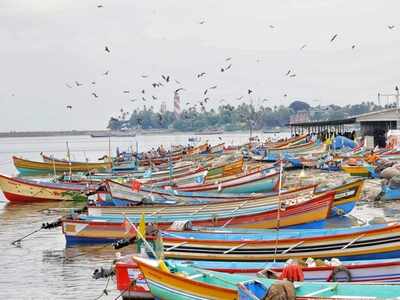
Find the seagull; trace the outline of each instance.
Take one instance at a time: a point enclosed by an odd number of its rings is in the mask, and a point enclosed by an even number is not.
[[[220,71],[223,72],[226,70],[223,68],[221,68]]]
[[[218,139],[222,141],[222,139],[219,135]]]
[[[291,74],[290,77],[296,77],[296,74]]]
[[[287,94],[284,94],[284,97],[287,97]]]
[[[177,80],[175,78],[174,80],[177,84],[181,84],[182,83]]]
[[[157,97],[153,95],[152,96],[153,100],[157,100]]]
[[[92,81],[91,84],[94,85],[97,83],[94,81]]]
[[[127,93],[126,94],[131,92],[128,90],[124,90],[123,93]]]
[[[229,64],[226,68],[225,66],[225,71],[230,69],[232,65],[233,64]]]
[[[204,89],[203,95],[206,95],[208,91],[208,89],[206,89],[205,91]]]
[[[204,72],[197,74],[197,78],[199,78],[207,74]]]
[[[205,24],[205,20],[203,20],[198,23],[201,25]]]
[[[217,85],[215,85],[208,88],[209,89],[216,89],[217,87]]]
[[[133,102],[137,101],[137,99],[132,99],[129,101]]]
[[[291,72],[291,70],[288,70],[288,72],[286,74],[287,77]]]
[[[146,101],[147,100],[143,97],[142,96],[142,101]]]
[[[308,44],[303,44],[300,49],[301,50],[303,50],[307,45]]]
[[[108,46],[105,46],[105,51],[109,53],[110,53],[110,48],[109,50]]]
[[[225,61],[229,61],[233,58],[231,57],[229,57],[225,59]]]
[[[269,25],[269,28],[274,29],[276,27],[273,25]]]
[[[391,30],[395,28],[395,25],[389,25],[388,28],[389,29]]]
[[[153,88],[157,88],[159,86],[158,83],[152,83]]]
[[[177,93],[182,90],[184,90],[184,88],[179,88],[175,90],[175,93]]]
[[[207,97],[203,99],[203,100],[206,104],[209,99],[209,97]]]
[[[350,48],[355,49],[356,45],[352,45],[352,47]]]
[[[65,84],[68,88],[72,88],[72,86],[67,83]]]
[[[160,76],[168,83],[170,79],[170,76],[166,76],[162,75]]]
[[[145,94],[145,90],[144,89],[140,92],[143,94]]]
[[[103,8],[103,5],[97,5],[97,8]]]
[[[141,78],[148,78],[148,75],[141,75]]]
[[[96,98],[98,98],[98,95],[94,92],[91,94]]]
[[[72,106],[71,105],[67,105],[66,108],[68,109],[72,109]]]
[[[107,70],[107,71],[102,74],[104,75],[108,75],[109,74],[109,70]]]
[[[241,97],[237,98],[237,100],[241,100],[243,97],[244,96],[239,96]]]
[[[249,89],[248,90],[248,94],[250,95],[253,91]]]
[[[339,34],[334,34],[330,40],[330,42],[333,42],[336,38],[338,35]]]
[[[82,84],[77,81],[75,81],[76,86],[82,86],[84,84]]]

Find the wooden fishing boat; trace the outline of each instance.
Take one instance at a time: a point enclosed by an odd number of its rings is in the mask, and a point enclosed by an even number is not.
[[[207,151],[209,146],[208,147],[208,143],[205,143],[192,148],[189,148],[187,151],[187,155],[190,156],[196,155],[204,153],[205,153],[209,152]]]
[[[353,166],[354,165],[342,165],[341,167],[343,171],[353,176],[357,176],[368,177],[370,176],[370,172],[366,166],[361,165],[357,165]]]
[[[87,172],[95,170],[100,171],[111,169],[113,163],[109,162],[70,162],[41,162],[28,160],[20,158],[13,156],[14,165],[20,174],[23,175],[49,174],[69,172]]]
[[[243,194],[216,193],[208,192],[186,192],[173,190],[153,189],[149,189],[143,188],[139,194],[133,191],[130,186],[121,184],[113,181],[107,181],[108,191],[110,191],[111,197],[117,205],[128,206],[130,202],[137,203],[139,199],[147,198],[159,203],[166,202],[180,204],[192,204],[201,203],[205,204],[211,202],[241,200],[249,200],[253,201],[262,199],[271,203],[278,203],[277,193]],[[330,214],[331,217],[336,216],[342,216],[350,212],[360,198],[364,181],[363,179],[358,179],[343,184],[339,186],[326,188],[322,189],[318,188],[314,185],[310,185],[298,188],[281,191],[280,200],[292,202],[296,201],[301,197],[306,199],[312,195],[330,191],[335,192],[334,202]],[[113,208],[113,211],[121,214],[126,212],[126,207]],[[120,202],[120,200],[128,202],[126,203]]]
[[[191,267],[180,264],[166,263],[159,260],[155,260],[140,258],[135,256],[133,259],[138,265],[147,282],[152,295],[156,298],[167,300],[212,299],[212,300],[263,299],[265,298],[271,285],[280,281],[262,278],[258,278],[242,275],[230,274],[206,270]],[[400,286],[379,284],[326,283],[300,282],[295,284],[295,295],[296,299],[388,299],[396,299],[400,293]]]
[[[283,139],[285,140],[269,143],[265,143],[265,146],[268,148],[275,148],[284,147],[290,145],[302,144],[305,143],[308,135],[306,134],[303,135],[290,137],[291,138]]]
[[[400,261],[397,259],[382,259],[382,260],[342,262],[338,265],[326,265],[310,267],[308,266],[302,266],[302,271],[304,275],[304,281],[317,282],[379,282],[396,283],[400,282]],[[137,299],[141,295],[140,299],[147,298],[153,298],[144,277],[136,263],[129,254],[119,259],[114,266],[118,291],[125,291],[125,297]],[[286,263],[280,262],[271,263],[245,262],[188,261],[172,261],[167,260],[168,264],[179,263],[177,264],[203,269],[227,273],[253,276],[259,274],[265,270],[269,270],[275,273],[276,276],[280,276]]]
[[[225,180],[222,179],[220,182],[214,182],[202,184],[197,184],[179,185],[173,188],[180,191],[212,192],[237,193],[254,193],[267,192],[276,189],[279,181],[279,172],[274,171],[274,169],[268,168],[269,169],[257,170],[252,172],[248,174],[242,174],[239,176]]]
[[[151,178],[146,178],[136,179],[145,185],[153,186],[157,187],[158,186],[162,186],[182,184],[193,184],[197,182],[199,183],[203,183],[207,174],[207,170],[202,167],[197,168],[186,171],[188,172],[175,174],[171,172],[173,174],[166,174],[162,177],[155,178],[149,177]]]
[[[30,202],[53,201],[73,200],[73,193],[94,192],[97,187],[93,185],[79,184],[56,183],[50,182],[41,182],[25,179],[6,176],[0,174],[0,188],[8,201],[13,202],[18,202],[22,203]]]
[[[297,258],[301,259],[310,257],[317,258],[329,258],[334,257],[346,260],[377,259],[384,258],[400,258],[400,224],[394,224],[386,227],[350,233],[337,234],[329,236],[320,236],[289,239],[281,239],[277,236],[275,240],[250,240],[246,239],[238,240],[208,240],[177,238],[164,238],[164,257],[183,260],[209,260],[232,261],[285,261],[291,258]]]
[[[143,159],[139,159],[138,162],[139,166],[143,166],[156,165],[166,164],[170,161],[173,162],[177,162],[182,160],[184,155],[182,154],[184,153],[178,153],[180,154],[175,154],[170,156],[150,158]]]
[[[208,151],[208,153],[212,154],[216,154],[221,153],[224,151],[224,147],[225,143],[221,143],[210,147]]]
[[[201,205],[177,206],[135,207],[134,214],[125,213],[131,222],[138,223],[142,214],[146,214],[146,221],[156,223],[159,228],[166,228],[176,221],[185,221],[190,220],[194,226],[215,226],[247,228],[275,228],[277,224],[277,205],[266,204],[261,201],[250,201],[244,200]],[[114,215],[110,213],[104,216],[94,207],[90,207],[89,215],[81,215],[75,218],[63,218],[63,230],[68,244],[79,243],[108,242],[126,237],[124,222],[124,217],[119,214]],[[323,225],[324,220],[328,217],[332,204],[334,193],[330,192],[314,197],[309,200],[300,202],[296,204],[287,206],[285,210],[280,211],[279,226],[284,227],[300,225],[310,228],[314,227],[319,228]]]
[[[243,169],[243,162],[244,164],[243,158],[239,158],[241,159],[237,160],[223,164],[217,164],[219,165],[209,167],[207,175],[206,180],[210,180],[215,179],[221,177],[223,177],[235,175],[241,173]]]

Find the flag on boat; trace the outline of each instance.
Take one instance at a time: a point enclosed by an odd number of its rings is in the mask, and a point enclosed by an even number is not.
[[[145,217],[144,213],[142,213],[138,228],[138,232],[140,233],[139,237],[145,239],[146,233],[146,228]]]

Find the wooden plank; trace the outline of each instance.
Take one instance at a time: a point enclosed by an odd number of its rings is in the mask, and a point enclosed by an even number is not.
[[[287,249],[282,252],[282,254],[285,254],[289,252],[300,245],[304,243],[304,241],[301,241],[297,243],[298,244],[293,245]]]
[[[223,254],[227,254],[242,247],[246,245],[248,243],[243,243],[239,245],[231,248],[230,249],[225,251],[224,253],[223,251]]]
[[[305,295],[305,297],[309,297],[324,293],[325,292],[331,291],[335,290],[338,286],[338,284],[335,284],[335,285],[322,289],[316,291]]]
[[[347,248],[353,244],[358,240],[364,237],[365,235],[366,234],[362,234],[358,236],[351,241],[340,250],[343,250]]]
[[[170,251],[184,245],[188,243],[189,242],[182,242],[169,248],[164,251]]]

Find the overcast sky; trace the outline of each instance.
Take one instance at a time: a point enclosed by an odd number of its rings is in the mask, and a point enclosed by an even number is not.
[[[178,86],[187,88],[181,94],[183,108],[186,102],[194,104],[202,100],[204,89],[214,85],[219,86],[206,94],[210,97],[208,108],[216,107],[222,99],[233,105],[250,100],[246,89],[253,89],[252,99],[257,105],[264,104],[274,105],[287,104],[294,100],[302,100],[314,105],[357,103],[363,101],[376,101],[378,91],[392,93],[395,85],[400,84],[400,23],[399,18],[400,0],[377,0],[309,0],[305,1],[287,0],[266,1],[172,0],[114,0],[82,1],[60,0],[0,0],[0,131],[25,130],[103,129],[111,115],[117,115],[120,109],[131,110],[144,104],[158,108],[163,99],[172,110],[173,92]],[[182,83],[171,82],[164,87],[154,89],[150,83],[162,81],[161,74],[168,75]],[[233,67],[222,74],[219,69],[230,63]],[[141,89],[145,89],[146,102],[141,101]],[[284,76],[290,69],[297,77]],[[197,80],[196,74],[206,72],[205,76]],[[339,34],[334,41],[329,41],[334,34]],[[112,53],[103,51],[106,44]],[[75,81],[85,84],[76,88]],[[109,69],[109,76],[101,75]],[[152,100],[151,95],[157,96],[158,100]],[[94,99],[92,91],[100,97]],[[389,25],[397,26],[390,31]],[[233,57],[229,63],[224,60]]]

